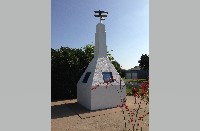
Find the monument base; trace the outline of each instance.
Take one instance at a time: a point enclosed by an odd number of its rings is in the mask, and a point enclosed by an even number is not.
[[[77,99],[78,103],[79,103],[88,109],[91,110],[105,109],[108,108],[117,107],[118,105],[122,105],[124,98],[125,100],[126,94],[126,87],[124,82],[108,58],[94,58],[91,62],[86,70],[80,79],[77,85]],[[112,80],[109,79],[112,78]]]

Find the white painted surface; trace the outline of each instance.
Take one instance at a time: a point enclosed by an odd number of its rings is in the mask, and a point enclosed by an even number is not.
[[[115,107],[122,104],[121,100],[123,100],[126,96],[126,87],[124,81],[121,80],[121,89],[120,86],[120,81],[121,77],[120,76],[108,58],[104,58],[104,57],[102,58],[98,58],[97,61],[96,68],[94,74],[93,80],[92,87],[97,87],[96,89],[92,90],[91,91],[91,110],[103,109],[108,108]],[[106,87],[107,83],[104,83],[103,78],[102,72],[112,72],[113,78],[115,81],[109,84],[108,83],[108,87]],[[96,85],[100,85],[98,86]]]
[[[106,35],[105,29],[105,25],[101,23],[98,23],[96,27],[95,40],[95,45],[94,52],[95,52],[93,60],[90,63],[80,79],[77,85],[77,99],[78,103],[79,103],[85,107],[90,110],[95,110],[108,108],[115,107],[122,104],[122,98],[123,100],[126,96],[126,88],[125,84],[122,80],[121,83],[121,89],[120,86],[120,81],[121,77],[120,76],[110,61],[107,57]],[[107,88],[107,83],[104,83],[102,72],[112,72],[113,77],[115,81],[111,83],[110,83]],[[82,82],[87,72],[91,72],[91,73],[86,84]],[[92,88],[96,87],[96,89]]]
[[[104,57],[107,58],[107,53],[106,38],[105,25],[101,23],[98,23],[96,27],[95,40],[94,56],[96,59],[96,57],[100,58]]]
[[[77,102],[79,103],[88,109],[92,108],[91,107],[91,88],[90,88],[92,84],[94,73],[96,62],[96,61],[94,58],[90,63],[85,71],[81,77],[78,83],[77,84]],[[91,72],[91,73],[88,79],[87,83],[82,83],[83,79],[84,79],[85,75],[87,72]]]

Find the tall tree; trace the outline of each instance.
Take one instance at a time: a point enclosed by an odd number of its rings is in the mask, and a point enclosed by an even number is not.
[[[149,70],[149,55],[145,54],[144,56],[142,53],[142,55],[139,61],[138,60],[139,65],[142,70]]]

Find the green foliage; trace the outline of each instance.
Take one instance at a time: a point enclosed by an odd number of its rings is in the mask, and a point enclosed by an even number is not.
[[[145,82],[147,80],[145,79],[131,79],[127,82],[131,83],[129,82],[136,82],[140,83],[141,82]]]
[[[110,53],[109,52],[108,50],[107,53],[107,57],[108,57],[110,61],[114,61],[114,59]]]
[[[107,56],[111,62],[114,66],[117,71],[122,78],[125,77],[125,70],[120,68],[122,67],[121,66],[114,58],[109,52],[108,50],[107,52]]]
[[[125,69],[121,69],[121,74],[119,75],[123,78],[125,78],[126,74],[125,73],[126,70]]]
[[[71,99],[72,98],[76,98],[76,85],[81,76],[85,70],[89,63],[86,53],[82,49],[78,49],[66,47],[61,47],[61,48],[56,50],[52,49],[51,50],[51,92],[52,100],[59,99],[63,99],[67,98]]]
[[[90,44],[88,44],[83,48],[86,55],[88,61],[91,61],[94,57],[94,45]]]
[[[133,90],[134,92],[134,88],[139,97],[143,98],[141,99],[146,99],[149,103],[149,80],[147,81],[142,81],[138,82],[141,83],[137,86],[135,86],[128,83],[130,82],[126,83],[125,81],[126,87],[126,95],[129,96],[133,96],[134,94]],[[129,81],[128,79],[127,81]]]
[[[138,60],[139,65],[142,70],[149,70],[149,55],[145,54],[144,56],[142,53],[142,55],[139,61]]]
[[[114,66],[116,70],[117,70],[120,75],[121,73],[121,68],[119,63],[115,60],[111,61],[111,62]]]
[[[126,85],[126,93],[128,96],[132,95],[132,86],[130,85]]]
[[[131,80],[134,80],[132,79],[127,79],[123,78],[123,80],[126,84],[127,83]]]

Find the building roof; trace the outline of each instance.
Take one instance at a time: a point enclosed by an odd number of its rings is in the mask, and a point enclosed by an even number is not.
[[[138,66],[133,67],[135,68],[128,69],[131,70],[138,70],[142,69]]]

